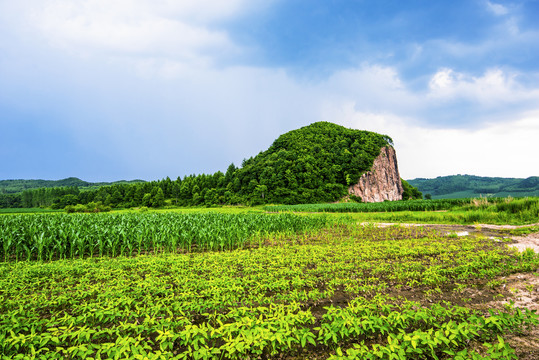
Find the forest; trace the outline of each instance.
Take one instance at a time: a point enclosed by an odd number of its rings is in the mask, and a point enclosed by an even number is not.
[[[49,207],[60,209],[70,206],[91,204],[92,209],[96,208],[94,204],[100,204],[105,208],[125,208],[142,206],[158,208],[166,205],[177,206],[203,206],[243,204],[247,205],[276,204],[293,204],[330,202],[342,199],[347,193],[348,186],[358,181],[359,177],[371,168],[382,147],[393,145],[390,137],[372,132],[349,129],[327,122],[317,122],[305,127],[283,134],[264,152],[243,161],[240,167],[230,164],[225,173],[219,171],[213,174],[190,175],[172,180],[168,177],[159,181],[127,183],[127,182],[87,189],[76,186],[70,186],[29,189],[16,194],[0,194],[0,207]],[[406,198],[421,198],[421,194],[403,180]]]
[[[29,190],[39,188],[51,188],[74,187],[81,189],[92,190],[104,186],[118,184],[130,184],[144,182],[143,180],[131,180],[129,181],[123,180],[111,182],[88,182],[75,177],[71,177],[59,180],[26,180],[22,179],[4,180],[0,180],[0,194],[8,194],[19,193],[25,190]]]
[[[539,177],[529,177],[525,179],[516,178],[484,177],[469,175],[453,175],[451,176],[443,176],[432,179],[419,178],[407,181],[413,186],[416,187],[425,194],[430,194],[434,198],[466,198],[482,196],[495,197],[505,197],[510,196],[514,197],[539,196]]]

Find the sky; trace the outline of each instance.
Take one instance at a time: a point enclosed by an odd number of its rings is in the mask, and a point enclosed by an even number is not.
[[[496,1],[480,0],[409,0],[141,0],[0,0],[0,179],[59,179],[74,176],[87,181],[150,180],[221,171],[267,149],[280,134],[320,121],[328,121],[354,129],[367,130],[389,135],[394,141],[401,177],[408,179],[462,174],[523,178],[539,174],[539,0]]]

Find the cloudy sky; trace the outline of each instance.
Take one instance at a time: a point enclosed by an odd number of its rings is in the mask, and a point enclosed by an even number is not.
[[[58,179],[75,176],[91,182],[138,178],[150,180],[226,170],[231,161],[239,165],[242,160],[266,149],[280,134],[321,120],[386,134],[393,138],[403,179],[461,174],[509,177],[539,176],[539,0],[498,1],[476,0],[433,1],[357,0],[0,0],[0,179]]]

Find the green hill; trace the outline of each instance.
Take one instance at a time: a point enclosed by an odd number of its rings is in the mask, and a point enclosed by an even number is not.
[[[369,170],[382,147],[393,145],[390,137],[372,132],[350,129],[328,122],[317,122],[305,127],[283,134],[265,151],[252,158],[244,161],[241,168],[234,173],[233,188],[240,197],[246,198],[252,203],[304,203],[325,202],[338,200],[346,194],[348,185],[357,182],[361,174]]]
[[[26,190],[45,188],[74,187],[85,189],[89,189],[98,188],[102,186],[107,186],[115,184],[126,184],[142,182],[144,180],[139,180],[108,182],[95,182],[97,183],[87,182],[75,177],[70,177],[62,180],[24,180],[20,179],[16,180],[0,180],[0,193],[7,194],[13,194],[22,192]]]
[[[382,147],[393,145],[390,137],[372,132],[350,129],[327,122],[317,122],[305,127],[285,133],[275,140],[269,148],[255,156],[244,160],[241,167],[231,164],[225,173],[191,175],[173,180],[167,178],[160,181],[142,182],[131,184],[127,182],[105,183],[90,183],[74,178],[65,179],[58,182],[49,182],[41,180],[12,180],[1,182],[6,190],[0,194],[0,207],[46,207],[63,208],[68,205],[98,203],[117,208],[142,206],[160,207],[166,204],[186,206],[206,206],[230,204],[245,204],[254,205],[270,203],[279,204],[317,203],[338,201],[347,195],[349,185],[357,182],[363,173],[370,170]],[[403,181],[407,197],[421,196]]]
[[[486,196],[489,197],[505,197],[510,196],[514,197],[539,196],[539,177],[530,177],[525,179],[517,178],[484,177],[469,175],[454,175],[429,179],[419,178],[407,181],[409,184],[416,187],[424,194],[431,194],[433,198],[457,198]]]

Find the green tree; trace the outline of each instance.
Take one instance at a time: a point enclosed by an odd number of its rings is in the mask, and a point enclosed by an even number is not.
[[[150,193],[145,193],[143,197],[141,203],[142,206],[151,207],[152,205],[152,197]]]
[[[402,179],[401,180],[404,191],[402,196],[403,200],[423,199],[422,198],[423,196],[421,192],[416,188],[412,186],[406,181]]]
[[[163,207],[165,203],[165,199],[163,190],[161,189],[163,188],[158,187],[155,194],[152,198],[152,206],[156,208]]]
[[[123,198],[121,192],[118,190],[120,189],[115,189],[112,194],[111,196],[110,203],[113,207],[116,207],[122,202]]]

